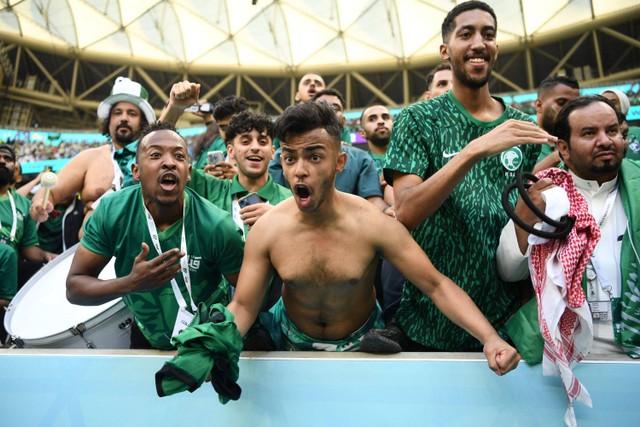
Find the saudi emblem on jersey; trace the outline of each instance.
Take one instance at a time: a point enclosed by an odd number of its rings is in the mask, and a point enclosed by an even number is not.
[[[509,149],[501,153],[501,162],[505,168],[509,171],[516,171],[520,167],[523,162],[523,156],[522,152],[518,146]]]

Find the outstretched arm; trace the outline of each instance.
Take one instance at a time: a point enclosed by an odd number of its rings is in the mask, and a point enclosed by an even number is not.
[[[499,337],[495,330],[468,295],[458,286],[436,269],[423,251],[404,228],[391,218],[384,217],[372,229],[376,229],[375,235],[381,250],[381,255],[399,269],[402,274],[432,300],[438,308],[452,321],[480,341],[484,347],[484,352],[490,368],[499,375],[503,375],[516,367],[520,357],[515,349]],[[395,239],[389,239],[381,236],[393,235]]]
[[[510,119],[498,126],[490,132],[470,142],[454,157],[443,167],[425,181],[416,175],[406,174],[395,171],[393,184],[396,218],[409,229],[413,229],[428,217],[438,210],[454,189],[462,180],[473,166],[482,159],[498,154],[508,149],[521,144],[540,144],[554,142],[557,138],[538,127],[534,123]]]

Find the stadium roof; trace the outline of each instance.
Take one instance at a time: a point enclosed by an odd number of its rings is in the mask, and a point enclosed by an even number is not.
[[[0,36],[18,38],[24,43],[41,46],[53,52],[73,52],[88,59],[107,59],[118,62],[133,59],[137,62],[175,69],[226,71],[239,68],[277,74],[295,70],[394,65],[436,57],[441,43],[440,26],[447,12],[457,2],[449,0],[270,0],[69,0],[65,1],[35,0],[11,1],[3,0],[0,15]],[[501,45],[516,44],[556,33],[562,29],[638,8],[638,0],[489,0],[499,17],[499,40]]]
[[[256,101],[265,112],[277,114],[294,99],[295,80],[307,71],[321,72],[328,84],[341,90],[347,98],[347,108],[358,108],[373,102],[382,102],[394,107],[409,103],[422,88],[426,71],[440,61],[438,50],[441,43],[440,26],[447,12],[460,1],[444,0],[19,0],[0,0],[0,80],[5,88],[15,117],[15,103],[27,103],[44,123],[45,108],[75,112],[74,120],[93,121],[96,104],[107,94],[116,76],[126,74],[148,86],[156,109],[165,101],[171,83],[185,78],[203,82],[206,94],[214,100],[225,94],[235,93]],[[531,91],[545,76],[558,73],[575,74],[586,83],[630,79],[640,76],[640,3],[636,0],[487,0],[498,16],[498,36],[501,58],[493,72],[492,91]],[[53,122],[66,118],[58,115]]]

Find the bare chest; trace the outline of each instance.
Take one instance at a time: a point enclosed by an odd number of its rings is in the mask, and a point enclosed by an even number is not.
[[[311,288],[317,291],[330,290],[334,291],[342,286],[346,289],[360,287],[364,282],[368,282],[377,262],[377,256],[373,250],[365,245],[354,236],[319,233],[312,236],[307,235],[285,240],[278,244],[273,252],[272,261],[274,266],[289,289],[295,288],[300,289]]]
[[[88,161],[88,166],[84,181],[82,192],[82,199],[85,201],[95,201],[107,191],[111,188],[114,176],[114,168],[111,157],[108,151],[100,151]]]

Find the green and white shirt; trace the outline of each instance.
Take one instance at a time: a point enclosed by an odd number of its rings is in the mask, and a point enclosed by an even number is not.
[[[239,273],[243,255],[243,241],[230,215],[218,208],[189,189],[185,189],[185,217],[158,234],[162,251],[180,247],[182,226],[184,220],[192,296],[196,305],[203,301],[209,305],[216,303],[228,304],[229,298],[228,285],[221,275]],[[136,185],[106,196],[85,225],[85,235],[80,243],[90,251],[106,257],[116,256],[115,269],[117,277],[123,277],[131,272],[135,258],[140,252],[142,242],[146,242],[150,249],[149,260],[157,256],[147,225],[140,186]],[[143,333],[154,348],[171,349],[170,339],[179,307],[169,281],[165,285],[150,291],[133,292],[123,297],[123,301],[134,314]],[[182,275],[178,274],[176,279],[185,300],[190,303]]]
[[[504,336],[503,324],[516,309],[518,304],[515,287],[502,281],[499,277],[495,265],[495,255],[501,229],[509,220],[501,204],[501,194],[506,186],[515,181],[515,174],[533,169],[540,150],[539,145],[520,145],[493,157],[482,159],[471,169],[438,210],[415,228],[411,233],[439,271],[450,278],[467,292],[494,327]],[[471,141],[487,133],[510,118],[531,122],[529,116],[508,106],[499,118],[490,122],[483,122],[473,118],[449,91],[445,95],[409,106],[400,113],[394,124],[390,144],[386,154],[385,171],[386,180],[392,186],[393,170],[408,174],[414,174],[426,180],[447,163]],[[405,282],[402,300],[396,318],[411,339],[426,346],[445,351],[475,351],[481,349],[479,342],[445,317],[428,298],[409,282]],[[514,191],[511,202],[515,203],[517,196]]]

